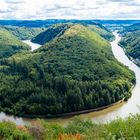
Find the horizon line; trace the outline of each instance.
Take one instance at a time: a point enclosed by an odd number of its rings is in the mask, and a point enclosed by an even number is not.
[[[116,19],[101,19],[103,18],[95,19],[90,18],[92,19],[80,19],[72,18],[74,19],[61,18],[63,19],[55,18],[49,18],[47,19],[0,19],[0,21],[5,21],[3,20],[8,21],[39,21],[52,20],[84,20],[82,21],[87,20],[105,20],[103,21],[107,20],[111,20],[114,21],[118,20],[123,21],[130,20],[128,21],[134,20],[139,21],[140,19],[118,19],[120,18]]]

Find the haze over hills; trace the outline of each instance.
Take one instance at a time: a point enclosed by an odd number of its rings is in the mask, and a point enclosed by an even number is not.
[[[123,36],[129,33],[140,30],[140,21],[139,23],[133,24],[129,26],[124,27],[123,30],[120,31],[121,35],[123,35]]]
[[[95,20],[97,19],[89,20],[78,20],[74,19],[76,20],[72,19],[74,20],[60,19],[49,19],[45,20],[0,20],[0,25],[8,25],[13,26],[28,27],[44,27],[49,26],[54,24],[65,23],[75,23],[88,24],[95,25],[101,23],[99,24],[107,25],[111,24],[114,25],[112,24],[121,25],[131,25],[137,23],[139,23],[140,21],[140,20]]]

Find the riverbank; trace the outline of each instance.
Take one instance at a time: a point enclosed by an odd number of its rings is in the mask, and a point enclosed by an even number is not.
[[[54,118],[65,117],[69,117],[82,114],[86,114],[87,113],[100,111],[105,109],[119,104],[123,102],[124,102],[124,98],[120,100],[119,101],[106,106],[98,107],[99,108],[85,110],[73,112],[68,113],[58,114],[53,116],[53,115],[50,116],[46,115],[48,116],[42,115],[26,115],[20,117],[31,118],[45,118],[43,119],[48,118]]]
[[[130,60],[131,61],[135,64],[140,67],[140,62],[132,58],[127,52],[125,48],[123,48],[124,51],[127,56]]]
[[[121,48],[122,48],[126,55],[129,59],[131,61],[135,64],[140,67],[140,61],[136,60],[129,55],[124,47],[125,46],[123,46],[119,43],[118,43]]]

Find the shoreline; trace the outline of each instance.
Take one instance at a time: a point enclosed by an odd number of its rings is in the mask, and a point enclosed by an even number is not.
[[[125,102],[125,99],[124,98],[114,103],[104,106],[92,109],[83,110],[79,111],[66,113],[54,115],[47,116],[45,115],[24,115],[18,116],[26,119],[37,119],[35,118],[42,119],[57,119],[63,117],[69,117],[77,115],[89,113],[94,112],[100,111],[108,108],[119,104]]]
[[[125,47],[119,43],[117,44],[122,48],[125,53],[125,54],[129,59],[131,61],[139,67],[140,67],[140,63],[138,62],[136,61],[138,60],[136,60],[128,54]]]

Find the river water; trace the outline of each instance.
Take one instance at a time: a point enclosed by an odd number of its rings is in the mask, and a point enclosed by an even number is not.
[[[140,68],[131,61],[128,58],[125,54],[123,50],[119,45],[118,47],[118,42],[119,42],[121,38],[116,32],[112,33],[114,34],[116,38],[115,40],[111,42],[112,50],[113,53],[116,59],[120,62],[129,67],[129,69],[130,69],[135,72],[136,78],[136,85],[133,90],[132,92],[132,96],[127,102],[116,105],[100,111],[88,113],[86,114],[77,115],[84,119],[90,119],[94,122],[99,123],[104,123],[115,119],[119,117],[123,118],[127,117],[131,114],[135,114],[139,112],[140,100]],[[17,124],[23,125],[24,124],[29,123],[35,120],[36,119],[28,119],[11,116],[7,115],[4,113],[0,113],[0,120],[8,120],[16,123]],[[64,118],[46,119],[46,120],[50,122],[57,122],[62,124],[66,124],[67,123],[73,119],[73,117],[62,117]],[[32,51],[40,47],[42,45],[32,43],[28,40],[24,41],[24,42],[32,47]]]
[[[29,45],[30,47],[31,45],[31,50],[33,51],[39,48],[40,46],[41,48],[41,45],[36,43],[31,42],[31,40],[23,40],[21,41]]]

